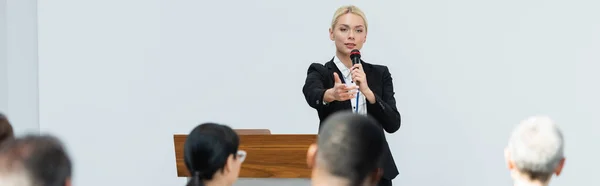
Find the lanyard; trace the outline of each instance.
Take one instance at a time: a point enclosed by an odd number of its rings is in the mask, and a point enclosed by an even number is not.
[[[358,109],[360,104],[359,103],[360,91],[357,91],[356,101],[355,112],[356,113],[358,113]]]

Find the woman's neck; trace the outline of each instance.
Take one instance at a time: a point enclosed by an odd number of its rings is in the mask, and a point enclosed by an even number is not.
[[[213,180],[208,180],[204,181],[204,185],[207,186],[231,186],[231,184],[227,183],[227,181],[223,179],[211,179]]]
[[[521,173],[513,173],[514,185],[515,186],[547,186],[548,184],[548,182],[544,182],[536,180],[532,180],[528,178],[528,176],[520,174]]]
[[[515,186],[546,186],[547,184],[548,183],[544,183],[537,181],[521,180],[517,180],[514,185]]]
[[[337,53],[336,51],[336,57],[349,69],[351,69],[352,65],[352,60],[351,62],[350,56],[344,54],[338,51]]]
[[[311,181],[311,185],[314,186],[346,186],[350,185],[350,182],[346,179],[331,175],[328,171],[320,169],[321,168],[316,167],[312,172]]]

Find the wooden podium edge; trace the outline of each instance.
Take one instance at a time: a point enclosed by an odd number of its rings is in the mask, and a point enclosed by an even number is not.
[[[311,171],[306,164],[306,153],[311,143],[316,143],[317,134],[271,134],[265,132],[271,132],[267,130],[256,131],[255,129],[240,129],[236,130],[240,135],[240,149],[248,152],[248,157],[242,165],[242,169],[239,176],[241,178],[310,178]],[[182,147],[188,134],[173,134],[175,157],[175,161],[177,173],[177,177],[189,177],[190,175],[185,166]]]

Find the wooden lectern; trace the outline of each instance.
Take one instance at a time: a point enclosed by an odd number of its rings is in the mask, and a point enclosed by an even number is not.
[[[242,166],[239,177],[244,178],[310,178],[311,174],[311,170],[307,167],[306,156],[308,148],[311,144],[316,142],[317,135],[311,134],[271,134],[270,130],[266,129],[239,129],[235,130],[240,138],[240,144],[239,149],[247,151],[247,156]],[[184,145],[187,135],[174,134],[174,142],[177,172],[177,177],[190,177],[190,173],[188,172],[184,162]]]

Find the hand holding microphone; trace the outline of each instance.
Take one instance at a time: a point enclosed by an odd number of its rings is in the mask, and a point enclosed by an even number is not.
[[[351,69],[351,76],[354,83],[359,86],[359,90],[364,93],[364,92],[368,92],[369,90],[368,84],[366,79],[366,75],[360,62],[361,55],[359,50],[356,49],[351,51],[351,53],[350,57],[353,65]]]
[[[326,90],[324,97],[324,102],[340,101],[344,101],[352,99],[357,97],[357,89],[361,92],[366,93],[367,98],[371,98],[372,93],[368,86],[365,73],[360,62],[360,51],[355,49],[351,51],[350,57],[353,65],[351,69],[351,75],[353,84],[348,85],[342,83],[337,73],[333,72],[334,80],[334,84],[333,88]]]

